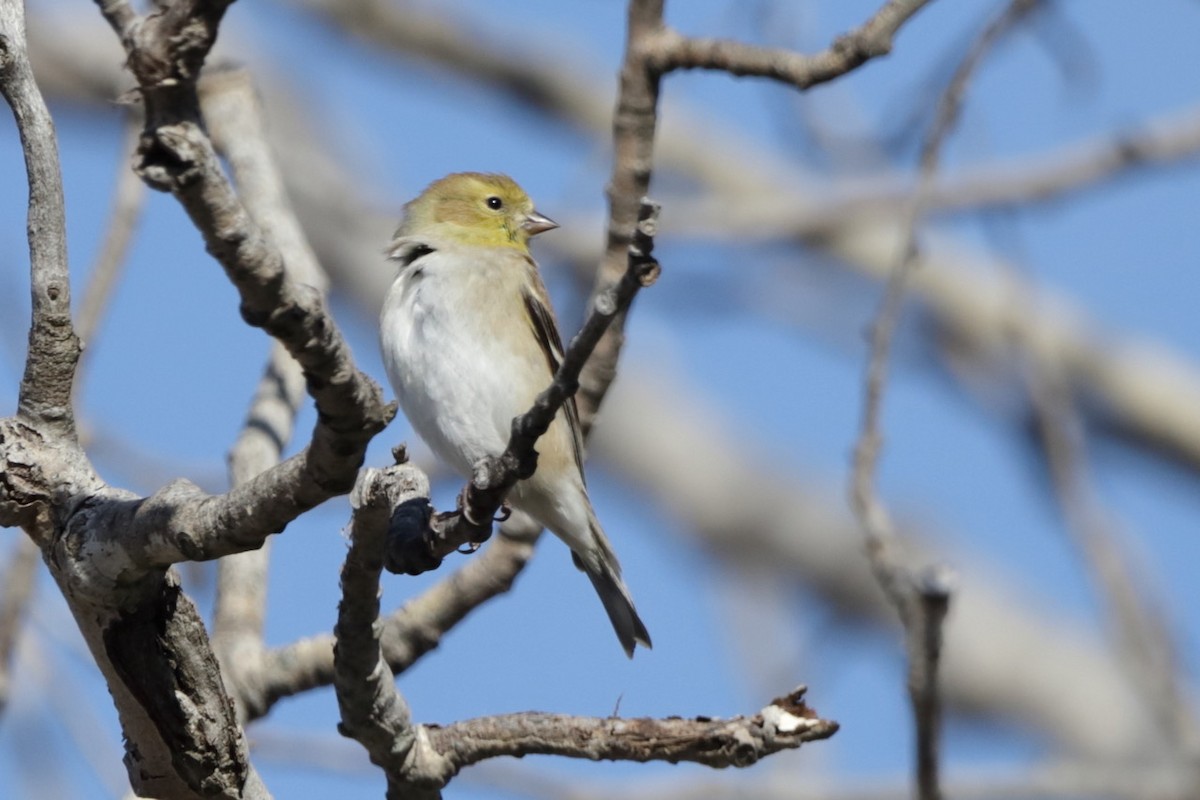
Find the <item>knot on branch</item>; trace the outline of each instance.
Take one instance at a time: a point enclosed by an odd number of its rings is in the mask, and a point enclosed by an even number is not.
[[[644,196],[639,207],[639,214],[634,236],[629,249],[629,269],[640,286],[644,288],[654,285],[661,273],[661,266],[653,257],[654,238],[658,232],[658,220],[662,205]]]
[[[872,36],[865,36],[858,32],[840,35],[836,38],[830,48],[833,54],[845,62],[849,70],[864,63],[871,58],[886,55],[892,50],[892,42],[890,37]]]
[[[138,150],[139,159],[135,171],[151,188],[165,192],[178,192],[202,178],[202,171],[199,165],[203,162],[204,136],[188,122],[176,125],[162,126],[143,135]]]
[[[248,325],[265,330],[278,338],[290,337],[302,331],[308,335],[310,343],[323,339],[329,331],[329,320],[321,292],[311,284],[295,283],[291,294],[278,304],[260,305],[261,297],[246,297],[239,306],[240,315]],[[263,289],[278,296],[284,294],[282,290],[287,275],[283,269],[272,270],[262,269],[257,277]],[[314,386],[310,381],[309,388],[321,388],[325,383]]]

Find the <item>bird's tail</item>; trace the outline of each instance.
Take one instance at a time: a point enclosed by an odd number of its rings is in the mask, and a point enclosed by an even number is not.
[[[650,636],[634,605],[627,588],[621,578],[619,564],[604,533],[593,518],[591,522],[593,545],[591,552],[584,554],[573,552],[574,563],[589,577],[604,607],[621,644],[627,655],[632,658],[637,643],[649,649],[652,645]]]

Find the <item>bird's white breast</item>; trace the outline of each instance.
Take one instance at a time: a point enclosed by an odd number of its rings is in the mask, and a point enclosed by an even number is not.
[[[509,315],[522,312],[518,285],[501,265],[480,264],[468,248],[443,247],[421,257],[402,271],[387,295],[381,317],[381,345],[386,372],[406,416],[422,438],[446,463],[467,477],[480,457],[501,453],[507,443],[512,418],[527,409],[529,398],[515,396],[513,388],[532,366],[526,348],[513,347],[509,330],[523,334],[522,321]]]

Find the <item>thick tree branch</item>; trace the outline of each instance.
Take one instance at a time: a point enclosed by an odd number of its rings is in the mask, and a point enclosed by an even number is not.
[[[37,544],[74,616],[115,702],[126,741],[126,765],[132,786],[143,795],[186,799],[216,796],[263,799],[268,796],[248,760],[244,739],[224,690],[198,612],[180,591],[174,576],[129,556],[147,542],[130,541],[130,529],[144,503],[129,493],[107,487],[95,473],[75,436],[71,403],[72,380],[80,349],[70,318],[61,184],[50,119],[37,91],[25,54],[22,4],[16,0],[0,1],[0,88],[14,109],[28,165],[31,189],[29,235],[32,264],[33,312],[29,356],[16,417],[0,420],[0,524],[20,524]]]
[[[715,767],[748,766],[771,754],[835,734],[838,724],[818,718],[803,702],[804,687],[776,700],[754,716],[720,720],[585,718],[532,712],[469,720],[447,726],[413,725],[407,704],[397,691],[382,650],[379,619],[379,580],[383,567],[388,516],[393,508],[428,496],[428,485],[422,472],[402,464],[385,470],[366,469],[352,496],[351,548],[342,572],[343,599],[340,604],[334,651],[335,685],[342,716],[341,732],[362,742],[373,762],[384,768],[388,778],[388,797],[431,797],[464,767],[493,757],[547,754],[589,759],[689,761]]]
[[[227,496],[207,497],[189,485],[178,482],[147,502],[153,513],[132,519],[138,539],[128,544],[152,565],[159,566],[183,560],[214,558],[260,546],[270,533],[278,532],[297,515],[352,486],[370,439],[392,418],[395,406],[385,405],[378,385],[355,367],[348,347],[329,315],[319,292],[288,272],[280,252],[248,212],[221,171],[216,155],[200,124],[196,83],[201,65],[216,36],[217,26],[228,2],[179,2],[123,28],[128,61],[146,103],[146,127],[142,137],[140,174],[151,186],[174,193],[203,235],[210,253],[220,262],[241,296],[243,318],[274,336],[302,366],[309,392],[317,404],[318,420],[309,446],[298,456],[234,488]],[[171,529],[156,527],[169,521]]]
[[[443,727],[425,725],[430,747],[443,758],[438,766],[447,779],[464,767],[493,757],[544,754],[596,760],[691,762],[715,768],[747,767],[774,753],[799,747],[805,742],[826,739],[838,731],[838,723],[822,719],[804,703],[805,686],[777,699],[753,716],[727,718],[590,718],[531,712],[468,720]]]
[[[22,145],[29,189],[27,232],[30,256],[32,311],[28,353],[18,401],[19,414],[58,433],[73,437],[72,384],[81,346],[72,326],[62,179],[53,124],[33,75],[27,52],[23,0],[0,1],[0,91],[12,110]]]
[[[437,791],[403,794],[393,787],[403,784],[406,764],[418,736],[407,704],[394,686],[392,673],[382,656],[379,632],[380,584],[386,547],[387,522],[393,508],[411,498],[428,498],[429,487],[424,475],[410,466],[398,465],[385,470],[365,469],[350,501],[354,507],[350,547],[342,572],[342,597],[335,629],[336,643],[334,647],[335,687],[342,721],[338,731],[363,743],[373,763],[383,768],[388,778],[388,796],[437,797]]]

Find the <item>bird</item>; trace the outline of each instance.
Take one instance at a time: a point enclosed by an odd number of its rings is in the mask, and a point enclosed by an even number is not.
[[[495,173],[461,172],[441,177],[404,206],[403,218],[384,254],[398,265],[398,273],[385,297],[380,318],[380,342],[385,370],[409,423],[440,459],[468,479],[480,458],[500,455],[507,446],[513,418],[528,411],[537,395],[548,387],[563,358],[563,347],[549,297],[529,248],[530,239],[559,225],[536,210],[530,197],[510,176]],[[588,576],[603,605],[626,655],[632,657],[636,644],[651,648],[651,638],[622,579],[620,563],[596,516],[587,492],[583,468],[583,439],[574,397],[567,401],[539,442],[536,472],[513,487],[506,502],[552,532],[570,548],[576,566]]]

